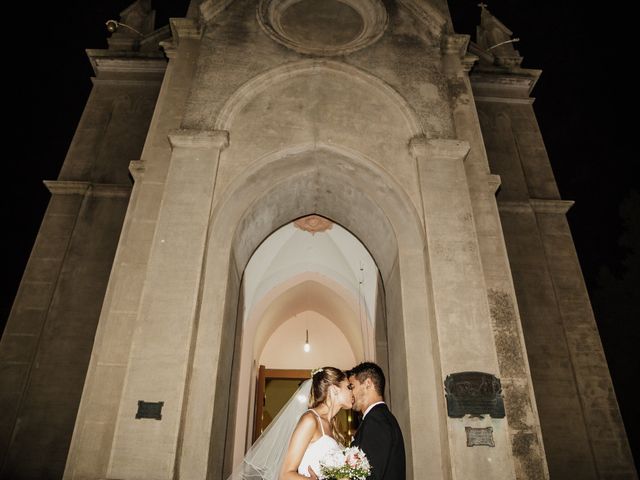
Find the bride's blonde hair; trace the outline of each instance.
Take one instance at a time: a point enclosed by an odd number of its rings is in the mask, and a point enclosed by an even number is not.
[[[312,376],[312,380],[311,391],[309,401],[309,408],[315,408],[324,403],[331,407],[329,395],[329,390],[330,386],[340,387],[340,383],[347,378],[346,373],[334,367],[324,367],[313,371]],[[345,445],[345,439],[341,432],[337,429],[337,415],[331,419],[330,423],[333,436],[342,444]]]

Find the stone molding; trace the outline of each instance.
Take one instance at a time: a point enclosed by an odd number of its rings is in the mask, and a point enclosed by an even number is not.
[[[533,69],[524,69],[520,68],[515,71],[506,72],[496,67],[489,67],[484,66],[474,70],[470,76],[472,86],[474,93],[481,97],[503,97],[524,99],[528,98],[536,84],[542,72],[541,70]]]
[[[118,54],[113,51],[94,49],[88,49],[86,52],[96,76],[107,73],[134,74],[143,74],[159,76],[163,76],[166,69],[166,59],[161,53],[147,54],[126,52],[126,54]]]
[[[59,195],[64,194],[77,194],[84,195],[90,187],[90,182],[70,181],[48,180],[43,180],[44,185],[46,186],[50,193]]]
[[[376,42],[383,34],[388,24],[388,14],[381,0],[339,0],[354,10],[360,15],[363,25],[361,32],[354,38],[341,45],[329,46],[317,43],[303,42],[290,37],[281,24],[281,19],[287,8],[303,0],[259,0],[257,15],[258,22],[267,35],[276,42],[299,53],[305,54],[329,56],[345,55],[366,47]]]
[[[555,199],[528,199],[530,200],[516,201],[498,201],[498,207],[500,211],[512,213],[537,213],[566,214],[570,208],[574,205],[575,201]]]
[[[128,184],[107,184],[77,181],[45,180],[43,182],[50,192],[56,195],[83,195],[90,194],[96,197],[105,197],[109,198],[116,197],[129,197],[132,187]]]
[[[199,149],[216,149],[223,150],[229,145],[229,132],[224,130],[202,130],[182,129],[173,131],[168,136],[172,149],[178,148]]]
[[[501,179],[500,175],[494,174],[489,174],[487,177],[487,181],[489,185],[489,186],[493,193],[497,193],[498,190],[501,185]]]
[[[144,160],[134,160],[129,163],[128,169],[134,180],[134,181],[138,181],[142,179],[146,168]]]
[[[498,103],[519,104],[533,104],[536,99],[532,97],[522,98],[498,97],[494,96],[474,96],[474,100],[477,102]]]
[[[464,160],[470,150],[470,144],[466,141],[451,139],[428,139],[424,136],[415,136],[409,142],[409,151],[412,156],[417,159],[441,159]]]
[[[162,84],[162,80],[158,79],[158,80],[153,79],[143,80],[119,79],[102,79],[94,77],[91,77],[92,84],[97,85],[115,86],[130,87],[143,87],[147,86],[152,87],[160,87]]]
[[[570,209],[574,205],[575,201],[568,200],[552,199],[530,199],[529,201],[533,209],[537,213],[545,213],[566,214]]]
[[[473,67],[479,59],[479,57],[475,55],[471,54],[465,54],[461,60],[462,66],[465,72],[470,72]]]

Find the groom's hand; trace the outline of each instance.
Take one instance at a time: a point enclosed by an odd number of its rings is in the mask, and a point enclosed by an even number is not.
[[[318,480],[318,476],[317,475],[314,471],[310,465],[308,468],[309,475],[310,473],[310,478],[313,480]]]

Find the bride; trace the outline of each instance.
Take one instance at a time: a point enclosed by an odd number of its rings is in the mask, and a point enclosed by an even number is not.
[[[346,374],[335,367],[323,367],[312,372],[312,378],[302,384],[247,453],[239,466],[235,468],[228,480],[287,480],[315,478],[320,474],[319,462],[328,452],[342,448],[345,440],[337,429],[336,414],[342,409],[351,409],[353,399]]]

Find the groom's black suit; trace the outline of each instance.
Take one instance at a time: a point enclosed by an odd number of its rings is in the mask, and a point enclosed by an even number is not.
[[[357,431],[352,444],[362,449],[369,460],[372,470],[368,480],[405,480],[405,474],[406,468],[404,443],[402,433],[396,419],[385,404],[380,404],[373,407],[364,418]]]

